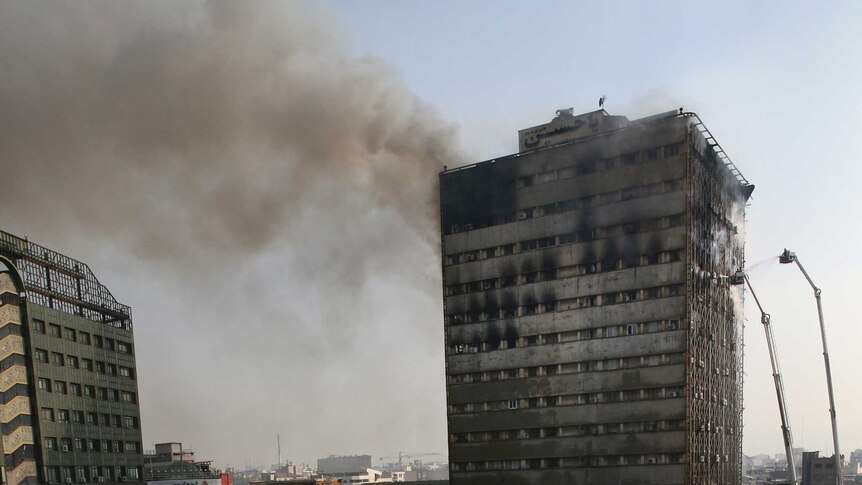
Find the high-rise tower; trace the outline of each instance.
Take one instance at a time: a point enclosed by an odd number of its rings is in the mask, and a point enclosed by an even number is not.
[[[0,421],[5,484],[62,484],[141,482],[143,461],[131,309],[118,302],[85,264],[16,236],[0,231]]]
[[[576,116],[562,109],[551,123],[520,131],[520,153],[440,173],[447,394],[451,473],[454,484],[576,483],[581,484],[688,484],[737,483],[740,478],[742,426],[742,293],[725,278],[744,266],[744,209],[752,189],[696,115],[675,111],[635,120],[598,111]]]

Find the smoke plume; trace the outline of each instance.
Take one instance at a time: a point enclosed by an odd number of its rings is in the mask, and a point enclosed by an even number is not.
[[[456,129],[410,91],[394,70],[379,59],[356,57],[332,26],[339,22],[318,6],[283,2],[17,2],[0,3],[0,164],[4,180],[0,217],[3,229],[28,234],[34,241],[87,261],[120,301],[134,306],[145,448],[155,441],[191,441],[203,458],[234,465],[274,462],[274,434],[281,431],[286,456],[306,460],[328,453],[381,453],[412,447],[445,448],[440,316],[436,184],[438,170],[457,161]]]

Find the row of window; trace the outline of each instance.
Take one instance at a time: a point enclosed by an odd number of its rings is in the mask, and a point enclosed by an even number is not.
[[[135,374],[133,368],[83,358],[81,359],[73,355],[67,355],[57,352],[50,352],[50,363],[59,366],[65,366],[75,369],[81,369],[89,371],[112,376],[120,376],[135,379]],[[34,357],[37,362],[49,364],[49,352],[43,349],[36,348],[34,352]]]
[[[637,261],[629,259],[586,260],[579,264],[546,269],[455,284],[446,287],[447,296],[451,296],[511,287],[523,284],[529,284],[581,276],[585,275],[674,262],[682,261],[685,249],[679,249],[643,254],[637,257]]]
[[[450,435],[450,441],[454,443],[500,441],[511,440],[534,439],[556,437],[571,437],[625,433],[639,433],[669,431],[680,431],[685,429],[685,419],[676,419],[675,420],[635,421],[577,425],[557,427],[533,428],[496,431],[488,431],[457,433]]]
[[[680,284],[646,288],[570,298],[523,305],[505,306],[503,308],[483,311],[451,314],[446,317],[446,323],[450,325],[459,325],[492,320],[579,309],[593,307],[670,297],[684,295],[684,285]]]
[[[62,327],[59,325],[51,323],[46,324],[43,320],[33,319],[33,331],[37,333],[50,335],[50,336],[80,343],[86,345],[92,345],[97,348],[128,354],[133,354],[133,345],[123,341],[101,336],[96,334],[91,335],[89,332],[79,331],[69,327]]]
[[[685,220],[684,213],[675,215],[660,217],[631,222],[595,227],[579,231],[558,235],[520,241],[516,243],[512,243],[445,255],[445,265],[453,265],[491,258],[507,256],[517,253],[563,245],[579,243],[633,234],[682,226]]]
[[[140,443],[135,441],[103,440],[75,438],[66,438],[44,437],[44,449],[65,452],[97,452],[108,453],[112,452],[117,453],[140,453],[141,450]]]
[[[455,472],[487,471],[522,470],[557,468],[574,468],[616,466],[680,464],[685,462],[684,453],[661,453],[656,454],[603,455],[599,456],[558,457],[537,459],[522,459],[462,462],[450,464],[450,469]]]
[[[516,368],[479,372],[456,374],[449,376],[448,383],[453,384],[470,383],[556,375],[573,374],[587,372],[627,369],[664,365],[681,364],[684,360],[684,353],[671,353],[667,354],[658,354],[620,358],[603,359],[539,366]]]
[[[576,341],[617,337],[676,330],[681,328],[681,319],[675,319],[659,320],[588,328],[576,330],[498,339],[494,341],[480,341],[467,344],[454,344],[448,347],[449,352],[454,354],[486,352],[488,351],[564,343]]]
[[[61,467],[55,466],[47,466],[45,470],[46,481],[51,484],[66,483],[97,483],[117,481],[139,481],[142,475],[139,467],[131,467],[119,466],[115,467],[103,466],[79,466],[75,467],[65,466]]]
[[[133,403],[137,403],[136,393],[129,391],[122,391],[117,389],[84,385],[72,382],[67,384],[65,381],[56,380],[52,381],[46,378],[38,378],[37,383],[39,390],[46,392],[52,392],[109,401]]]
[[[139,429],[139,418],[132,416],[122,416],[114,414],[87,412],[77,410],[57,409],[43,407],[41,410],[41,416],[43,420],[52,422],[84,424],[89,425],[133,429]]]
[[[684,179],[674,180],[593,195],[546,205],[536,208],[525,208],[515,212],[500,213],[460,224],[454,224],[447,228],[447,235],[512,222],[521,219],[559,212],[574,210],[641,197],[679,190],[684,187]],[[502,182],[506,190],[521,188],[613,169],[619,166],[629,166],[641,162],[651,161],[678,154],[681,144],[677,143],[643,151],[630,153],[598,160],[583,162],[569,166]]]
[[[511,410],[525,408],[536,408],[562,406],[568,406],[603,403],[637,401],[672,398],[677,398],[683,396],[683,389],[680,385],[673,387],[667,387],[584,393],[516,399],[497,401],[489,401],[453,404],[449,406],[449,414],[492,411]]]

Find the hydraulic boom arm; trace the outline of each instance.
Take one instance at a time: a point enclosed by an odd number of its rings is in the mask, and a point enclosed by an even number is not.
[[[836,485],[843,485],[843,471],[841,465],[841,457],[839,445],[837,426],[837,416],[835,408],[831,372],[822,306],[821,297],[821,290],[816,286],[811,278],[799,261],[796,254],[785,249],[783,253],[779,256],[779,262],[783,264],[788,264],[794,261],[814,291],[817,307],[821,333],[824,361],[826,373],[832,430],[834,446],[834,455],[836,474]]]
[[[771,316],[765,312],[746,274],[744,279],[761,313],[761,322],[764,327],[771,364],[774,382],[778,403],[781,422],[781,426],[787,461],[787,465],[790,479],[792,484],[798,483],[797,480],[796,469],[793,454],[793,441],[788,417],[783,385],[774,338],[771,325]]]

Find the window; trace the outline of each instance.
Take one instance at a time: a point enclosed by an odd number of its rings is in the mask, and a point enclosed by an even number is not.
[[[120,427],[120,416],[118,415],[111,415],[110,418],[110,425],[113,427]]]
[[[69,421],[69,411],[64,409],[61,409],[57,410],[57,421],[59,422],[68,423]]]
[[[62,438],[61,437],[60,442],[61,451],[66,452],[68,452],[72,450],[72,444],[71,439],[67,438]]]
[[[50,334],[53,337],[61,338],[61,327],[58,325],[53,324],[49,324],[49,328]]]
[[[113,444],[113,451],[116,453],[121,452],[122,444],[122,442],[120,441],[114,441]]]
[[[93,386],[85,385],[84,388],[84,396],[92,398],[96,397],[95,396],[95,387]]]
[[[125,452],[130,453],[138,453],[139,451],[139,446],[137,442],[125,442]]]
[[[510,409],[517,409],[518,407],[518,401],[516,400],[508,400],[507,405],[509,410]]]
[[[134,374],[132,369],[130,368],[120,366],[119,369],[120,376],[129,378],[134,379]]]
[[[108,399],[111,401],[119,401],[118,391],[115,389],[108,389]]]
[[[114,351],[115,349],[114,340],[109,338],[105,338],[104,341],[104,346],[106,350]]]
[[[75,423],[83,424],[84,420],[84,413],[81,411],[73,410],[71,415],[72,417],[72,422]]]
[[[102,440],[101,445],[101,451],[104,452],[110,452],[111,447],[110,446],[110,441],[108,440]]]
[[[46,421],[54,421],[54,410],[51,408],[42,408],[42,418]]]
[[[60,366],[64,366],[65,363],[63,354],[54,352],[53,351],[51,356],[52,360],[52,364]]]
[[[106,364],[107,375],[116,376],[117,374],[117,369],[116,365],[112,364]]]
[[[81,396],[82,394],[82,389],[81,384],[77,383],[70,383],[70,393],[73,395],[77,396]]]
[[[67,394],[67,387],[66,382],[62,381],[54,381],[54,384],[56,392],[64,394]]]
[[[45,332],[45,323],[43,320],[33,319],[32,321],[32,325],[33,331],[37,333],[44,334]]]
[[[94,346],[98,348],[103,348],[103,340],[101,336],[97,335],[93,335]]]
[[[86,468],[81,466],[77,467],[76,468],[76,475],[78,479],[79,482],[87,482]],[[76,445],[76,451],[79,451],[77,447],[77,442]],[[84,447],[82,447],[80,451],[82,451]],[[76,442],[79,441],[76,438]]]
[[[104,426],[109,426],[110,421],[109,419],[109,415],[107,414],[100,414],[98,415],[99,421],[99,425]]]
[[[77,357],[69,355],[66,359],[67,366],[71,368],[75,368],[75,369],[79,368],[79,362]]]
[[[46,467],[46,477],[48,483],[60,483],[59,467],[55,466]]]
[[[127,470],[127,476],[128,476],[130,480],[135,481],[139,480],[140,476],[139,471],[137,467],[128,467]]]
[[[37,362],[44,363],[48,363],[48,354],[46,350],[40,349],[35,349],[34,356],[34,357]]]
[[[88,371],[93,371],[93,361],[89,359],[82,359],[81,362],[81,368]]]
[[[117,345],[117,351],[122,353],[131,354],[131,345],[127,343],[118,340],[116,343]]]
[[[131,429],[137,428],[136,422],[136,418],[135,417],[127,416],[123,416],[122,419],[122,424],[124,428],[133,428]]]
[[[46,449],[55,450],[57,449],[57,442],[56,438],[52,437],[47,437],[45,438],[44,439],[44,444]]]
[[[91,341],[90,336],[90,334],[85,332],[79,332],[79,342],[86,345],[90,345]]]
[[[97,417],[96,413],[87,412],[85,416],[86,418],[86,424],[91,425],[96,425],[97,423]]]
[[[48,379],[43,378],[39,378],[37,382],[38,382],[38,388],[43,391],[48,392],[52,392],[51,383],[52,382]]]
[[[100,361],[96,361],[95,364],[95,368],[96,372],[103,374],[105,374],[105,363]]]
[[[99,452],[97,440],[94,440],[90,439],[88,440],[87,441],[87,447],[88,451]],[[92,471],[94,477],[97,476],[97,471],[96,471]],[[92,467],[93,470],[94,470],[98,467]]]
[[[76,331],[73,329],[67,327],[63,329],[63,334],[65,339],[75,342],[77,339]]]
[[[97,389],[97,398],[101,400],[107,400],[107,389],[101,387]]]

